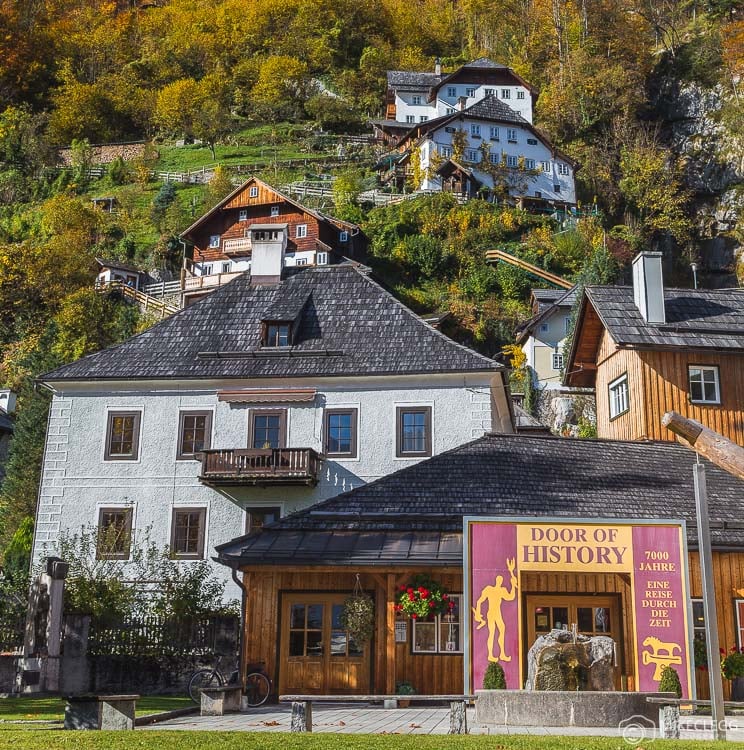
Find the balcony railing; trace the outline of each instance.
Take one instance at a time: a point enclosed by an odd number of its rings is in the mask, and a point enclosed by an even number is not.
[[[199,276],[186,276],[183,280],[183,291],[192,291],[220,286],[227,283],[243,273],[242,270],[237,272],[233,272],[214,274]]]
[[[225,239],[223,242],[223,253],[228,256],[233,255],[247,255],[251,253],[252,249],[251,237],[244,237],[242,238],[237,238]]]
[[[209,449],[201,452],[202,467],[200,481],[208,485],[305,485],[312,486],[318,483],[321,461],[321,457],[311,448],[287,448],[269,449]]]

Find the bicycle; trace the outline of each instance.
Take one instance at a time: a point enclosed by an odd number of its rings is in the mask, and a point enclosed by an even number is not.
[[[194,672],[189,680],[188,693],[192,701],[198,704],[201,702],[201,693],[204,689],[238,684],[239,678],[239,670],[235,669],[227,679],[218,668],[204,668]],[[272,689],[272,683],[265,671],[263,662],[248,664],[244,692],[248,707],[257,707],[262,705],[267,701]]]

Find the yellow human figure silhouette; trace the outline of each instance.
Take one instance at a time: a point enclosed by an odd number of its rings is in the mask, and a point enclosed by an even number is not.
[[[488,660],[494,662],[502,661],[507,662],[511,661],[511,656],[506,656],[504,647],[505,633],[505,625],[501,609],[502,603],[514,600],[518,587],[518,582],[515,573],[515,559],[507,559],[507,567],[510,573],[511,587],[510,592],[503,584],[503,576],[497,575],[495,579],[495,584],[484,587],[476,604],[472,609],[475,620],[478,624],[476,629],[479,630],[487,624],[488,628]],[[494,654],[494,641],[497,630],[498,632],[499,657]],[[481,612],[483,602],[489,602],[485,621]]]

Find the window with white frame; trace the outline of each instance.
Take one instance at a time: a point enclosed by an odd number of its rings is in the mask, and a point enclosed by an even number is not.
[[[471,136],[473,137],[480,138],[481,134],[481,126],[478,124],[471,124],[470,131]]]
[[[253,198],[258,197],[259,191],[258,187],[256,186],[251,186],[249,190],[249,197]]]
[[[434,620],[426,621],[412,620],[412,653],[459,653],[463,651],[462,615],[462,594],[450,594],[449,599],[455,604],[450,613],[438,616]]]
[[[613,419],[623,414],[629,410],[629,389],[627,372],[610,383],[608,387],[610,418]]]
[[[568,176],[570,173],[569,167],[565,164],[559,162],[558,165],[558,171],[559,175],[566,176]]]
[[[298,239],[307,237],[307,224],[298,224],[296,227],[296,237]]]
[[[348,242],[349,236],[349,235],[348,231],[344,230],[339,233],[339,241],[342,243]]]
[[[498,153],[492,153],[490,154],[489,155],[489,160],[492,164],[497,165],[501,164],[502,162],[502,155]]]
[[[220,235],[212,235],[210,236],[209,247],[212,248],[218,248],[220,247],[220,243],[221,237]]]
[[[522,90],[517,90],[517,99],[520,100],[524,100],[525,98],[525,92]]]
[[[571,316],[566,316],[564,319],[564,329],[566,334],[570,333],[571,327]]]
[[[421,105],[421,96],[415,94],[412,98],[412,105],[417,105],[415,106]]]
[[[450,107],[446,107],[445,114],[447,115],[454,114],[455,110],[454,108]]]
[[[691,599],[692,609],[693,648],[694,654],[706,654],[706,642],[707,642],[703,599]],[[738,632],[739,638],[741,638],[741,625],[742,623],[741,616],[738,616],[737,623],[739,625]],[[702,666],[696,661],[695,666]]]
[[[202,269],[202,274],[203,276],[207,276],[212,274],[213,267],[212,264],[203,264]]]
[[[530,158],[525,158],[525,168],[528,170],[534,170],[535,168],[535,160]]]
[[[270,210],[270,213],[271,217],[278,217],[279,215],[279,206],[272,206]]]
[[[540,162],[542,170],[542,171],[546,173],[550,173],[552,170],[550,161],[542,161]]]
[[[447,158],[451,158],[452,154],[452,147],[448,145],[440,145],[439,150],[442,157]]]
[[[419,119],[421,121],[419,122],[424,122],[428,121],[429,117],[425,115],[421,115]]]
[[[406,123],[411,124],[415,123],[415,116],[413,115],[406,115]]]
[[[744,648],[744,599],[736,599],[735,603],[737,619],[737,644],[740,649]]]
[[[456,87],[448,87],[447,90],[447,97],[452,98],[457,96],[457,91]]]
[[[247,221],[248,217],[248,213],[247,209],[241,209],[240,211],[239,209],[239,214],[238,218],[240,222],[242,222]]]
[[[507,167],[513,168],[517,168],[518,166],[518,157],[514,155],[508,155],[507,158]]]
[[[489,131],[490,135],[490,139],[498,141],[499,139],[499,127],[493,126],[491,126]]]
[[[465,90],[465,96],[468,97],[474,97],[477,90],[473,87],[467,87]]]
[[[511,91],[508,89],[502,89],[501,92],[501,98],[504,99],[510,99],[511,97]]]
[[[296,258],[295,265],[298,266],[304,266],[308,264],[308,260],[304,257],[299,257],[301,258]]]
[[[515,129],[511,128],[507,129],[507,137],[508,141],[513,142],[517,142],[517,130]]]
[[[720,396],[719,368],[715,366],[689,365],[688,370],[690,400],[694,403],[720,404]]]
[[[486,97],[495,95],[495,89],[491,88],[485,88],[484,90],[484,94]]]
[[[476,163],[479,159],[479,153],[477,149],[466,149],[464,155],[466,161]]]
[[[564,358],[562,353],[554,352],[552,354],[552,369],[557,371],[563,369]]]
[[[327,265],[328,261],[328,253],[324,251],[320,251],[322,252],[317,252],[316,257],[316,265]]]
[[[221,264],[221,273],[229,273],[231,269],[231,263],[230,261],[226,261]]]

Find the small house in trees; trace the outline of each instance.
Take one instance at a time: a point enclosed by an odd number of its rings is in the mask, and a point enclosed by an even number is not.
[[[531,295],[532,318],[517,331],[516,343],[520,345],[526,357],[526,363],[531,369],[534,385],[539,388],[558,389],[562,387],[563,356],[563,347],[571,328],[571,310],[577,295],[576,286],[568,290],[560,289],[533,289]]]
[[[182,276],[182,287],[185,306],[250,269],[258,251],[263,253],[276,246],[281,254],[283,267],[323,266],[340,262],[345,259],[363,261],[365,254],[365,239],[358,225],[336,219],[304,206],[254,176],[237,188],[185,230],[181,236],[186,248]]]
[[[744,445],[744,289],[686,289],[664,288],[661,253],[642,252],[633,261],[633,286],[588,286],[581,301],[570,354],[566,365],[565,383],[572,386],[594,387],[597,407],[597,431],[600,438],[640,440],[674,440],[675,436],[660,423],[665,412],[674,410],[724,435],[738,444]]]
[[[385,161],[383,179],[396,182],[400,188],[404,182],[412,182],[415,190],[452,192],[462,199],[478,197],[514,203],[525,207],[536,206],[573,207],[576,203],[575,174],[579,164],[553,145],[549,139],[518,112],[494,94],[489,95],[468,107],[462,99],[450,114],[420,123],[410,128],[397,144],[398,154],[393,167]]]
[[[140,289],[140,283],[143,282],[146,275],[133,266],[117,261],[111,261],[100,258],[96,258],[97,270],[96,286],[103,286],[114,282],[118,282],[126,286],[136,289]]]
[[[532,122],[534,104],[537,98],[537,91],[509,67],[484,57],[468,63],[449,74],[443,73],[438,59],[433,71],[423,72],[391,70],[387,72],[387,88],[384,120],[372,121],[377,134],[389,142],[396,141],[416,124],[436,119],[453,113],[462,105],[468,107],[490,96],[501,100],[528,122]]]
[[[5,476],[5,465],[8,458],[10,446],[15,427],[14,414],[15,414],[16,394],[7,388],[0,390],[0,480]]]

